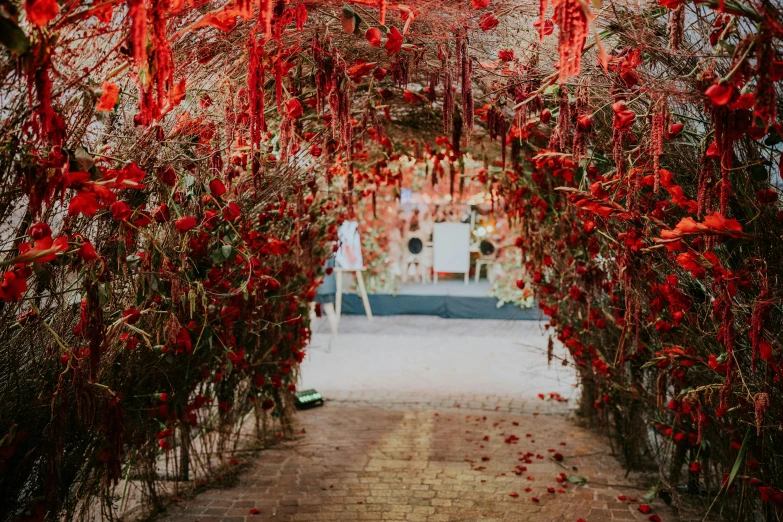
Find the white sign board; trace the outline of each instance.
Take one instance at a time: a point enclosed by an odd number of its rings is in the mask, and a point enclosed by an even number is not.
[[[358,231],[358,222],[354,221],[345,221],[338,230],[339,248],[335,256],[335,263],[337,267],[345,269],[361,269],[363,265],[360,235]]]
[[[470,269],[470,225],[462,223],[435,223],[433,237],[433,268],[434,272],[451,273],[467,273]]]

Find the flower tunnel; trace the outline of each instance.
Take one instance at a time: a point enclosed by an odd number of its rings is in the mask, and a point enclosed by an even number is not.
[[[582,415],[603,425],[630,468],[657,465],[665,484],[702,480],[719,504],[747,519],[777,520],[783,508],[781,341],[783,337],[783,249],[781,81],[783,77],[783,7],[770,0],[514,1],[262,0],[0,0],[2,278],[0,302],[0,518],[13,520],[78,519],[103,510],[107,517],[122,511],[123,483],[139,481],[147,506],[162,505],[161,461],[175,474],[218,469],[222,450],[236,446],[249,419],[259,437],[291,435],[293,392],[308,343],[311,306],[343,220],[375,213],[379,201],[394,201],[408,182],[399,166],[403,159],[428,173],[426,182],[457,200],[479,189],[510,222],[526,278],[517,285],[534,296],[552,337],[566,348],[580,378]]]

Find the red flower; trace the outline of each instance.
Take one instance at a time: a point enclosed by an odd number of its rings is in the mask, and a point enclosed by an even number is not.
[[[392,26],[388,34],[387,39],[385,46],[388,55],[397,54],[401,50],[403,41],[403,36],[398,29],[394,26]]]
[[[356,83],[358,83],[375,68],[377,62],[366,62],[360,61],[351,67],[347,69],[346,74],[347,73],[350,79]]]
[[[376,67],[373,71],[373,76],[375,79],[379,81],[383,80],[386,76],[388,72],[386,69],[380,67]]]
[[[227,206],[223,211],[223,217],[228,221],[232,222],[239,218],[241,214],[241,208],[236,203],[232,201]]]
[[[570,287],[569,293],[570,297],[575,300],[579,300],[580,299],[582,294],[580,289],[575,285],[574,285]]]
[[[376,27],[370,27],[365,33],[365,37],[372,47],[380,47],[382,34],[380,30]]]
[[[118,201],[111,204],[109,208],[114,220],[119,221],[125,221],[132,215],[132,211],[126,203],[121,201]]]
[[[765,205],[769,205],[773,204],[777,202],[779,197],[778,192],[774,189],[763,189],[756,192],[756,197],[759,203]]]
[[[778,508],[783,507],[783,491],[767,486],[763,486],[758,488],[762,502],[767,503],[774,503]]]
[[[177,230],[181,235],[187,232],[197,226],[197,222],[195,218],[190,216],[187,216],[175,221],[175,226]]]
[[[104,111],[109,112],[114,108],[118,101],[119,89],[117,85],[113,82],[105,81],[101,86],[102,94],[96,105],[96,111]]]
[[[513,492],[508,495],[513,498],[518,498],[520,496],[517,492]]]
[[[68,212],[69,215],[75,215],[82,214],[88,217],[93,216],[97,211],[97,210],[105,206],[100,203],[96,194],[90,191],[80,191],[70,201]]]
[[[48,24],[59,12],[59,7],[56,0],[25,0],[25,9],[27,13],[27,17],[29,21],[38,26],[43,26]]]
[[[277,255],[277,256],[286,254],[288,251],[288,247],[286,242],[280,240],[275,238],[269,238],[267,243],[262,249],[262,253],[270,255]]]
[[[489,4],[489,0],[471,0],[471,3],[474,8],[478,10],[486,8]]]
[[[28,235],[35,240],[39,240],[51,237],[52,233],[51,228],[45,223],[40,222],[32,225],[28,231]]]
[[[257,515],[261,513],[260,509],[256,508],[253,508],[249,510],[249,514],[252,515]]]
[[[170,166],[163,166],[165,167],[158,168],[156,172],[158,178],[166,185],[170,187],[174,187],[177,182],[177,176],[175,170]]]
[[[510,49],[504,49],[498,51],[498,57],[500,60],[507,61],[513,61],[514,59],[514,51]]]
[[[93,246],[90,242],[85,240],[80,247],[77,253],[78,257],[85,261],[92,261],[98,259],[98,256],[95,251]]]
[[[153,217],[157,223],[162,223],[166,222],[170,220],[170,212],[168,207],[164,202],[162,204],[155,208],[152,213]]]
[[[651,513],[652,509],[649,505],[645,504],[642,504],[638,506],[638,511],[639,511],[644,514],[648,514]]]
[[[22,263],[24,264],[33,262],[42,263],[51,261],[56,259],[56,254],[67,250],[68,246],[68,240],[66,236],[61,236],[54,240],[50,237],[44,238],[35,242],[34,247],[27,242],[19,244],[19,250],[21,255],[12,260],[14,264]]]
[[[540,117],[540,122],[545,124],[549,121],[551,117],[551,112],[547,109],[543,109],[545,110],[542,110],[539,117]]]
[[[734,89],[732,86],[724,84],[720,84],[716,82],[707,89],[705,93],[710,99],[713,104],[717,106],[722,106],[728,104],[734,93]]]
[[[691,463],[689,467],[689,471],[695,473],[699,473],[701,470],[701,466],[699,462],[695,461]]]
[[[611,106],[615,113],[614,122],[614,127],[617,129],[624,129],[628,128],[633,124],[636,114],[628,109],[623,101],[618,101]]]
[[[300,102],[297,98],[290,98],[285,104],[288,117],[294,119],[299,118],[303,112],[303,108]]]
[[[227,190],[224,184],[221,180],[216,178],[209,182],[209,189],[211,194],[215,197],[221,197]]]
[[[126,323],[132,325],[138,322],[141,314],[138,310],[131,308],[127,308],[123,313],[123,318]]]
[[[489,31],[493,29],[497,26],[499,22],[495,17],[493,13],[489,12],[484,14],[479,20],[479,26],[484,32]]]
[[[589,130],[592,125],[592,119],[590,115],[581,115],[577,117],[577,124],[580,129],[585,130]]]
[[[422,97],[416,93],[406,89],[403,96],[406,103],[413,104],[419,103],[422,101]]]
[[[550,19],[546,19],[544,22],[543,36],[547,36],[552,34],[554,30],[554,22]],[[535,21],[532,26],[537,29],[537,33],[540,28],[540,20]]]
[[[2,276],[2,280],[0,280],[0,300],[8,302],[20,301],[27,288],[26,278],[15,269],[15,270],[5,272]]]
[[[113,184],[115,188],[145,189],[145,186],[141,182],[147,174],[137,166],[135,162],[129,162],[126,166],[119,170],[108,170],[103,177],[108,180],[113,180]],[[94,184],[91,189],[98,190],[103,187]]]
[[[684,124],[682,123],[676,122],[678,123],[674,123],[669,127],[667,135],[668,139],[672,139],[680,134],[684,128]]]

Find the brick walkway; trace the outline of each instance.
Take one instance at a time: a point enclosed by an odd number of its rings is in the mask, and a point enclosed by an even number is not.
[[[645,521],[657,513],[664,521],[677,520],[670,509],[657,500],[650,515],[637,510],[642,501],[634,499],[646,493],[634,476],[626,477],[604,438],[576,425],[567,402],[540,398],[531,389],[535,383],[551,386],[541,350],[513,352],[501,344],[496,329],[490,328],[483,334],[496,336],[491,343],[508,365],[522,367],[535,377],[518,379],[509,373],[507,383],[484,395],[466,379],[471,368],[446,368],[462,378],[440,378],[437,385],[412,392],[399,392],[381,373],[390,371],[385,365],[372,366],[352,356],[350,342],[368,340],[354,335],[365,335],[366,323],[354,322],[359,333],[351,333],[347,320],[333,346],[319,353],[318,365],[305,366],[303,373],[329,386],[327,405],[297,414],[298,438],[261,452],[232,488],[209,490],[170,508],[167,522],[379,521],[388,520],[433,522],[526,521],[600,522],[607,520]],[[393,378],[405,372],[426,371],[412,354],[416,349],[416,338],[399,339],[392,343],[377,332],[372,343],[373,357],[396,358]],[[324,374],[339,369],[348,377],[353,370],[368,381],[343,383]],[[518,336],[522,330],[532,336],[529,325],[510,326],[500,337]],[[523,394],[504,393],[504,387],[530,390]],[[487,337],[483,335],[477,341],[486,354]],[[443,340],[450,347],[457,346],[456,337]],[[399,359],[410,360],[411,368],[400,367]],[[439,328],[435,322],[428,329],[443,337]],[[457,337],[466,338],[454,321],[448,328],[457,327]],[[539,332],[534,346],[546,345]],[[358,368],[343,368],[355,359]],[[471,361],[456,354],[452,361]],[[314,339],[314,350],[324,339]],[[567,382],[561,389],[572,389]]]

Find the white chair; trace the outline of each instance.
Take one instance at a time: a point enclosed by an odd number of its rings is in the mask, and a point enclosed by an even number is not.
[[[482,240],[478,246],[478,250],[481,256],[476,260],[475,269],[475,283],[479,283],[481,268],[486,265],[487,278],[491,283],[493,279],[491,268],[495,265],[499,251],[491,241],[487,240]]]
[[[410,272],[411,267],[415,267],[415,273],[420,279],[424,283],[426,276],[423,272],[426,256],[424,239],[418,234],[413,233],[406,235],[404,242],[404,250],[402,268],[402,283],[406,282]]]

